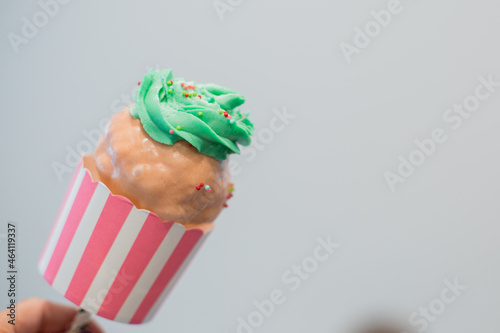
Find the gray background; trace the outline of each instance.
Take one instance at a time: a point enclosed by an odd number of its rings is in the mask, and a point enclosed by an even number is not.
[[[37,296],[68,304],[40,276],[35,266],[71,177],[66,173],[60,182],[51,165],[56,161],[65,164],[66,146],[75,149],[85,138],[82,131],[99,128],[99,122],[127,104],[119,98],[129,95],[149,67],[173,68],[175,75],[200,82],[212,82],[231,87],[245,95],[257,133],[270,126],[276,108],[297,116],[281,132],[277,132],[251,162],[249,156],[235,157],[242,169],[234,178],[237,189],[228,209],[219,217],[217,227],[153,321],[140,328],[97,319],[109,331],[236,332],[236,318],[254,311],[253,301],[266,299],[274,288],[285,291],[287,298],[256,332],[339,332],[374,315],[395,316],[405,322],[412,312],[439,297],[445,279],[457,278],[468,289],[431,324],[429,332],[497,331],[500,291],[498,206],[500,161],[498,157],[500,92],[495,93],[456,131],[441,119],[445,110],[474,92],[480,75],[500,80],[498,35],[500,7],[496,1],[402,1],[403,11],[348,64],[338,45],[343,41],[352,43],[355,29],[372,20],[369,12],[386,8],[388,1],[263,1],[242,1],[220,19],[211,0],[126,2],[122,1],[72,1],[60,7],[58,12],[17,54],[6,37],[10,31],[21,35],[22,17],[30,18],[41,9],[35,1],[2,1],[0,6],[2,119],[0,123],[1,155],[0,222],[15,221],[19,227],[20,298]],[[392,193],[382,174],[396,171],[399,155],[408,156],[415,148],[414,140],[427,138],[436,127],[444,128],[449,139]],[[313,253],[317,238],[329,235],[342,246],[292,293],[281,274]]]

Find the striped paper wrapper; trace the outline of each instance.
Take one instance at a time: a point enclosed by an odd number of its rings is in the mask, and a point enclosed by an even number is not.
[[[187,265],[208,234],[197,228],[186,230],[182,224],[171,222],[162,222],[156,214],[146,210],[138,209],[126,198],[113,195],[103,183],[93,181],[90,172],[80,164],[75,174],[48,241],[39,262],[39,270],[50,285],[72,302],[82,308],[105,318],[124,323],[137,324],[149,321],[164,300]]]

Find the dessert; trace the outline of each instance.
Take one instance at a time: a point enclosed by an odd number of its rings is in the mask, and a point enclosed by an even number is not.
[[[239,153],[238,144],[249,145],[253,127],[249,119],[236,108],[245,102],[243,96],[231,90],[212,84],[198,84],[175,78],[171,70],[152,71],[145,76],[140,85],[135,104],[114,116],[100,141],[94,154],[85,159],[85,167],[90,170],[94,179],[102,182],[115,194],[124,196],[133,202],[136,207],[149,210],[156,213],[162,220],[182,223],[187,227],[197,227],[210,229],[214,220],[220,213],[232,191],[227,156],[232,153]]]
[[[50,285],[69,300],[87,311],[112,320],[134,324],[144,323],[151,319],[213,227],[214,221],[232,195],[233,186],[230,180],[228,156],[239,151],[238,145],[248,145],[253,131],[253,123],[237,108],[245,102],[243,96],[229,89],[212,84],[194,84],[174,77],[171,69],[147,73],[140,84],[135,103],[112,118],[94,153],[83,157],[81,165],[76,172],[39,262],[39,270]]]

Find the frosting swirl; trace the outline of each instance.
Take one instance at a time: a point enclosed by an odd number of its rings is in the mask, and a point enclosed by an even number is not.
[[[151,138],[164,144],[171,145],[180,140],[185,140],[198,149],[200,153],[211,156],[219,160],[227,159],[227,154],[240,152],[238,144],[245,146],[250,144],[253,131],[253,123],[237,108],[245,102],[244,96],[230,89],[213,84],[195,84],[173,76],[172,69],[154,70],[145,75],[136,96],[136,102],[130,109],[131,115],[135,118],[139,118],[144,129]]]

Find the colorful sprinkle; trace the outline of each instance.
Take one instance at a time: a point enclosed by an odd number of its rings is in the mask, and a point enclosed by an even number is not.
[[[166,83],[170,86],[174,83],[172,82],[174,81],[170,80]]]
[[[232,118],[230,121],[230,124],[233,124],[234,122],[234,120]]]
[[[210,97],[208,100],[209,103],[213,103],[214,102],[214,98]]]
[[[184,87],[185,83],[183,82],[181,82],[181,86]]]
[[[196,189],[199,190],[200,190],[201,187],[200,186],[196,186]]]
[[[138,85],[141,85],[141,81],[140,82],[139,80]]]
[[[225,203],[222,205],[227,208],[229,206],[227,205],[229,204]]]
[[[205,189],[208,191],[210,188],[210,186],[209,185],[205,185]]]
[[[169,131],[170,134],[174,134],[174,131],[172,130]]]
[[[211,191],[210,187],[207,191],[207,192],[211,192]]]
[[[202,96],[200,95],[197,96],[200,98],[202,98]]]
[[[203,187],[204,185],[204,183],[200,183],[200,185],[198,186]]]
[[[219,110],[219,114],[222,114],[223,112],[223,110]]]
[[[245,118],[246,116],[245,115],[241,115],[241,118]]]
[[[190,95],[187,93],[185,93],[184,96],[187,97]]]
[[[177,126],[176,128],[177,130],[181,130],[181,126]]]
[[[168,92],[168,93],[172,94],[170,93],[173,93],[173,89],[169,89]]]
[[[198,116],[202,117],[201,116],[204,114],[202,112],[198,112]]]

